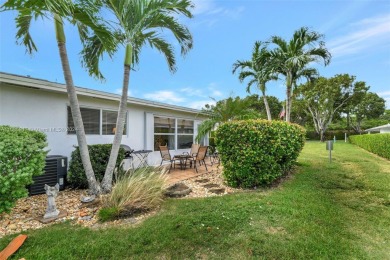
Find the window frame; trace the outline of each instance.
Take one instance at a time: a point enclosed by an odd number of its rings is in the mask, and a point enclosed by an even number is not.
[[[178,117],[173,116],[163,115],[153,114],[153,150],[155,151],[159,151],[155,149],[155,141],[156,136],[168,135],[169,136],[174,136],[174,141],[173,150],[179,150],[178,145],[178,137],[181,136],[192,136],[192,143],[194,143],[195,139],[195,121],[194,119]],[[173,133],[156,133],[155,130],[155,120],[156,116],[158,118],[167,118],[174,119],[175,124]],[[193,133],[178,133],[178,121],[181,120],[187,120],[192,122],[192,129]],[[187,148],[180,148],[180,150],[183,149],[189,149]]]
[[[97,135],[104,136],[112,136],[115,134],[103,134],[103,111],[110,112],[118,112],[118,110],[110,109],[99,108],[87,106],[80,106],[80,109],[88,109],[95,110],[99,111],[99,123],[98,121],[99,127],[99,133],[97,134],[92,134],[86,133],[86,135],[97,136]],[[69,116],[71,113],[69,115],[68,110],[68,107],[70,110],[70,106],[68,103],[66,106],[67,116],[66,121],[67,119],[67,132],[66,130],[67,135],[76,135],[76,132],[72,133],[69,132],[70,127],[69,124]],[[124,132],[123,135],[128,135],[128,111],[126,111],[124,128]],[[72,121],[74,126],[73,118],[72,116]]]

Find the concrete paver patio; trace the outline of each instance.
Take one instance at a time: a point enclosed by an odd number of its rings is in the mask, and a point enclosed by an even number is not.
[[[196,177],[210,172],[219,170],[220,165],[218,164],[214,164],[212,165],[210,161],[207,158],[206,162],[207,166],[207,171],[204,165],[199,166],[198,164],[197,166],[198,172],[196,172],[195,168],[189,168],[188,165],[185,169],[181,170],[180,165],[176,165],[176,168],[172,167],[172,168],[168,174],[167,172],[167,184],[171,184],[176,183],[180,181]],[[167,171],[169,168],[169,164],[167,164],[166,167]]]

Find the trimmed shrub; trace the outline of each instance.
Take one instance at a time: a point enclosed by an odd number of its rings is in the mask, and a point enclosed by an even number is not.
[[[350,136],[349,138],[350,142],[363,148],[364,149],[376,154],[380,156],[385,158],[390,159],[390,133],[384,133],[386,134],[381,133],[383,134],[372,134],[358,135]]]
[[[289,171],[294,163],[303,147],[305,138],[305,131],[301,126],[280,121],[254,120],[248,120],[246,121],[233,121],[225,123],[218,127],[216,134],[216,140],[217,146],[224,169],[223,173],[228,185],[235,187],[251,188],[263,185],[268,185],[288,171]]]
[[[96,145],[89,145],[88,147],[91,160],[92,167],[94,171],[97,181],[102,182],[105,172],[109,160],[112,144],[98,144]],[[88,188],[88,184],[87,180],[81,159],[79,147],[75,147],[77,148],[72,152],[71,157],[68,174],[67,180],[69,184],[72,188]],[[124,158],[125,154],[125,150],[120,147],[116,164],[117,171],[121,173],[121,164]]]
[[[41,132],[7,126],[0,126],[0,210],[0,214],[3,212],[9,212],[19,198],[25,197],[28,195],[28,191],[25,186],[33,183],[32,176],[37,176],[42,174],[45,166],[45,158],[48,152],[43,150],[47,146],[46,139],[46,135]]]
[[[135,213],[142,212],[155,208],[160,205],[163,200],[164,194],[163,186],[165,182],[164,170],[160,168],[147,167],[134,171],[129,171],[123,176],[119,177],[110,194],[102,196],[102,208],[98,214],[99,220],[104,221],[111,220],[123,216],[127,216]]]

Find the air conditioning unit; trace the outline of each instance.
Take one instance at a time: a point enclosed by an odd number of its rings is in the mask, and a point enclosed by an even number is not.
[[[67,168],[67,157],[59,155],[51,155],[46,157],[46,162],[43,175],[33,177],[33,184],[28,186],[29,194],[30,196],[40,194],[44,194],[45,192],[44,186],[46,184],[50,186],[54,186],[58,183],[60,187],[60,191],[64,189],[66,184]]]

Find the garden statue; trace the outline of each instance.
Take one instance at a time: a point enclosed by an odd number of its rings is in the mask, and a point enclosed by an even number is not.
[[[59,191],[59,185],[58,183],[53,187],[51,187],[46,184],[45,185],[46,195],[47,193],[48,198],[48,202],[46,212],[43,218],[46,219],[50,218],[54,218],[58,216],[59,215],[59,211],[56,207],[55,196],[56,198]]]

